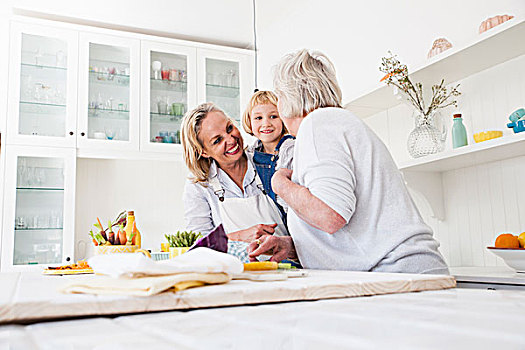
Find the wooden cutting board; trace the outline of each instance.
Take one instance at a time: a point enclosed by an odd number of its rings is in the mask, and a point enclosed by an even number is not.
[[[300,278],[290,278],[280,281],[256,282],[248,280],[234,280],[222,285],[212,285],[190,289],[175,293],[164,293],[149,297],[109,296],[101,296],[82,294],[59,294],[57,288],[73,279],[82,279],[97,278],[97,275],[69,276],[47,276],[35,273],[0,273],[0,323],[19,321],[23,322],[93,315],[119,315],[123,314],[210,307],[290,301],[354,297],[384,294],[455,288],[455,279],[451,276],[374,273],[370,272],[330,271],[308,270],[308,275]]]
[[[45,275],[55,275],[59,276],[64,275],[75,275],[88,274],[92,274],[95,272],[91,269],[66,269],[62,270],[54,269],[46,269],[41,272]]]

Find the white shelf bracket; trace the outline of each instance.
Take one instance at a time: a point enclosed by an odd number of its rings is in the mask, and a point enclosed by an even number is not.
[[[429,172],[407,171],[402,171],[407,186],[416,203],[421,205],[425,205],[430,212],[432,217],[442,221],[445,219],[444,197],[443,195],[442,172]]]

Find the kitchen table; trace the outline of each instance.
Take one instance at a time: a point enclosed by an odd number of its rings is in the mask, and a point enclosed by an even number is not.
[[[525,334],[523,330],[525,323],[525,292],[503,290],[450,289],[444,290],[381,295],[365,297],[279,303],[164,312],[122,316],[114,318],[104,317],[40,323],[29,325],[0,325],[0,350],[3,344],[9,344],[11,349],[203,349],[435,349],[525,349]]]

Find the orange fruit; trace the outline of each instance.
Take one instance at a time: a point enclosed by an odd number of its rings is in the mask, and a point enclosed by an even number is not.
[[[519,248],[520,244],[517,236],[514,235],[509,233],[503,233],[505,234],[501,234],[496,238],[495,245],[496,248]]]
[[[522,232],[518,237],[519,242],[521,247],[524,248],[525,248],[525,232]]]

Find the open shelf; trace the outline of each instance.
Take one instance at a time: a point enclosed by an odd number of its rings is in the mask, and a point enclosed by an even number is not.
[[[507,135],[502,137],[470,145],[412,160],[405,162],[399,163],[399,169],[403,171],[432,172],[441,172],[502,160],[521,156],[525,156],[525,132]]]
[[[515,18],[476,36],[474,40],[465,45],[451,48],[430,59],[425,63],[415,68],[409,66],[410,77],[415,82],[421,82],[426,89],[430,89],[431,85],[439,83],[443,78],[447,84],[458,81],[481,71],[525,54],[525,46],[523,42],[525,35],[525,19]],[[375,88],[346,104],[345,108],[353,112],[361,119],[396,106],[403,102],[393,94],[393,88],[383,83],[378,82]]]

